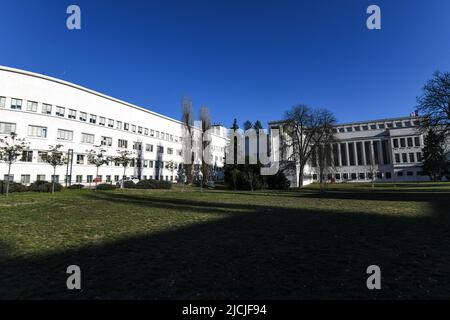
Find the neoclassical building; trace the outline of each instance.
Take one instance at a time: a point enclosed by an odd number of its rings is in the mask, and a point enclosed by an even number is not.
[[[423,134],[418,130],[419,118],[413,113],[410,117],[393,118],[338,124],[333,128],[336,141],[332,146],[332,167],[324,178],[329,181],[342,182],[346,181],[357,182],[367,182],[372,180],[372,172],[376,181],[428,181],[429,177],[422,173],[422,162]],[[304,185],[309,184],[318,180],[317,160],[313,156],[305,171]],[[269,123],[270,129],[279,129],[281,134],[287,134],[283,132],[284,121],[274,121]],[[292,170],[288,177],[291,181],[291,185],[298,186],[298,171]],[[286,154],[283,160],[287,160],[290,155]]]
[[[37,180],[56,180],[61,182],[90,184],[95,178],[96,168],[87,161],[88,150],[97,149],[99,145],[106,150],[107,155],[114,156],[121,150],[128,150],[140,155],[126,171],[126,176],[133,176],[142,179],[160,179],[175,182],[177,175],[177,168],[182,161],[182,146],[183,124],[179,121],[83,87],[54,78],[26,71],[0,66],[0,136],[6,136],[14,131],[20,139],[24,137],[29,147],[12,167],[10,180],[27,184]],[[61,152],[68,154],[73,154],[71,164],[59,167],[54,178],[52,167],[42,161],[42,157],[49,149],[49,145],[62,145]],[[215,125],[212,137],[212,155],[215,165],[220,168],[223,164],[227,135],[226,128]],[[99,179],[103,182],[114,182],[122,178],[124,168],[112,162],[101,167],[99,171]],[[7,165],[0,162],[0,179],[7,179]]]

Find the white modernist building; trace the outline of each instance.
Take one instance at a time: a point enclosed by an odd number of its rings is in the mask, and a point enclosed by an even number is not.
[[[74,84],[47,76],[16,69],[0,66],[0,136],[6,136],[13,132],[20,138],[24,138],[29,145],[29,150],[25,151],[20,159],[13,164],[10,179],[16,182],[27,184],[37,180],[56,180],[60,182],[89,184],[95,180],[96,167],[88,163],[87,155],[89,150],[101,148],[106,150],[107,155],[114,156],[121,150],[129,150],[139,155],[124,174],[129,177],[133,176],[142,179],[157,179],[171,181],[176,181],[178,165],[183,162],[182,151],[183,124],[179,121]],[[213,162],[219,168],[223,167],[227,133],[226,128],[216,125],[211,136]],[[58,167],[54,178],[52,167],[42,161],[42,157],[49,149],[49,145],[62,145],[61,152],[74,155],[71,165]],[[106,182],[114,182],[120,180],[123,174],[123,167],[112,162],[99,168],[99,180]],[[7,165],[0,162],[0,179],[7,179]]]
[[[338,124],[333,129],[336,141],[332,146],[331,160],[333,164],[324,178],[326,181],[341,182],[368,182],[372,180],[372,175],[376,181],[382,182],[399,181],[430,181],[429,177],[422,172],[422,161],[423,135],[418,129],[419,119],[415,113],[409,117],[405,117],[366,121]],[[304,173],[304,186],[319,180],[317,164],[317,160],[313,156]],[[291,181],[291,186],[298,186],[299,173],[298,169],[288,171],[288,177]],[[271,129],[280,129],[280,134],[287,135],[283,130],[284,121],[275,121],[268,124]],[[288,152],[282,160],[286,161],[290,160]]]

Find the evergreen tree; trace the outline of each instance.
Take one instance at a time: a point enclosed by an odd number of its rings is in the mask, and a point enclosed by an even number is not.
[[[443,145],[443,140],[442,136],[434,131],[433,129],[429,129],[426,136],[424,140],[423,157],[423,171],[428,174],[433,181],[440,180],[442,176],[447,170],[447,165]]]

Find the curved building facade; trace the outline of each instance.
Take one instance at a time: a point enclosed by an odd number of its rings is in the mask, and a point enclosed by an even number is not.
[[[159,179],[176,182],[178,164],[182,163],[182,140],[183,124],[179,121],[74,84],[46,76],[21,70],[0,66],[0,135],[5,136],[14,131],[19,138],[24,138],[30,147],[12,167],[10,180],[27,184],[37,180],[57,180],[61,183],[79,183],[88,184],[93,182],[96,176],[96,167],[88,163],[87,155],[89,150],[96,150],[100,146],[105,149],[107,155],[114,156],[121,150],[128,150],[140,155],[126,170],[125,176],[132,176],[142,179]],[[73,155],[71,165],[58,167],[54,178],[52,167],[42,161],[42,156],[49,150],[49,146],[58,144],[62,145],[61,152]],[[227,135],[226,128],[216,126],[212,138],[214,164],[220,168],[223,164]],[[113,163],[100,167],[98,180],[114,183],[123,177],[123,166]],[[0,179],[7,179],[7,165],[0,162]],[[174,164],[174,170],[167,166],[168,162]]]

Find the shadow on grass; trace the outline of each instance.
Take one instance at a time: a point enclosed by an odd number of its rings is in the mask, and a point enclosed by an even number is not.
[[[219,219],[169,231],[126,238],[114,242],[30,258],[16,258],[1,256],[0,298],[137,298],[160,299],[168,298],[183,299],[211,298],[215,299],[252,298],[280,299],[345,298],[448,298],[450,294],[450,255],[449,218],[438,200],[432,216],[410,218],[342,212],[338,214],[323,210],[312,210],[207,202],[140,195],[99,192],[87,195],[91,200],[108,201],[113,204],[130,203],[141,206],[151,214],[153,208],[163,208],[187,213],[199,212],[220,215]],[[66,289],[66,267],[73,263],[82,268],[82,291],[70,291]],[[369,291],[366,287],[366,267],[374,263],[382,268],[382,291]],[[7,251],[9,246],[0,244]]]

